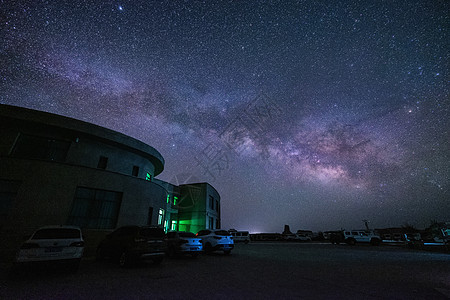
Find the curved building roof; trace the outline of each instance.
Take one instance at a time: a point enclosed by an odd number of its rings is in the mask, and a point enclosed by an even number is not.
[[[136,139],[118,132],[90,123],[67,117],[46,112],[29,109],[15,106],[0,104],[0,117],[5,118],[9,118],[42,124],[48,126],[52,126],[95,137],[106,142],[136,153],[150,160],[155,168],[154,176],[160,174],[164,168],[164,160],[161,154],[154,148]]]

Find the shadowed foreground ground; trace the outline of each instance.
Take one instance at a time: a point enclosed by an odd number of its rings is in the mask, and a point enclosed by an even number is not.
[[[77,274],[70,274],[61,269],[43,270],[22,270],[11,272],[9,268],[3,268],[0,279],[0,298],[5,299],[137,299],[173,298],[184,299],[229,298],[268,299],[298,298],[305,299],[448,299],[450,295],[450,254],[416,251],[384,246],[378,247],[299,243],[252,243],[247,245],[239,244],[230,256],[226,256],[221,253],[200,256],[196,259],[186,258],[166,259],[160,266],[144,265],[126,269],[122,269],[110,262],[98,262],[88,259],[84,260]]]

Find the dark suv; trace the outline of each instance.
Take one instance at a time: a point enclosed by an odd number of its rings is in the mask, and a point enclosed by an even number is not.
[[[96,256],[97,260],[108,258],[119,261],[120,266],[127,266],[140,260],[150,260],[157,264],[161,263],[164,257],[166,249],[165,234],[162,228],[155,227],[125,226],[117,229],[106,237],[98,246]]]

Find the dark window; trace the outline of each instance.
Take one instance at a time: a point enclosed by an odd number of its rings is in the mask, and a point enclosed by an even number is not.
[[[216,235],[227,236],[231,236],[231,235],[228,231],[224,230],[216,230],[215,233]]]
[[[179,235],[181,237],[195,237],[195,234],[190,232],[180,232]]]
[[[211,196],[209,196],[209,205],[210,209],[214,210],[214,198]]]
[[[154,207],[149,207],[148,212],[147,225],[152,225],[153,208]]]
[[[111,229],[116,227],[117,220],[122,198],[122,193],[118,192],[101,190],[88,188],[78,187],[76,193],[71,212],[68,220],[68,224],[78,226],[82,228],[101,229]]]
[[[139,175],[139,167],[137,166],[133,166],[132,175],[136,177]]]
[[[216,206],[215,209],[218,213],[219,211],[219,202],[217,199],[215,202]]]
[[[219,219],[216,219],[216,229],[219,228],[220,228],[220,223]]]
[[[214,229],[214,218],[213,217],[209,217],[209,227],[210,229]]]
[[[177,234],[176,232],[171,232],[167,233],[167,238],[176,238]]]
[[[68,141],[58,140],[35,136],[20,134],[17,140],[12,153],[16,157],[38,159],[63,162],[66,158],[71,143]]]
[[[106,169],[108,160],[108,158],[103,156],[100,156],[98,163],[98,164],[97,168],[102,169]]]
[[[144,237],[155,238],[163,238],[165,234],[163,228],[151,227],[149,228],[141,228],[140,231],[140,235]]]
[[[41,229],[35,232],[35,233],[32,238],[33,239],[37,240],[38,239],[74,239],[79,238],[81,237],[81,233],[80,231],[76,229],[64,228],[47,228],[45,229]]]
[[[0,219],[3,220],[8,214],[10,207],[14,200],[16,196],[21,183],[20,181],[2,180],[0,180]]]
[[[203,230],[199,231],[197,235],[200,236],[202,236],[210,234],[212,232],[209,230]]]

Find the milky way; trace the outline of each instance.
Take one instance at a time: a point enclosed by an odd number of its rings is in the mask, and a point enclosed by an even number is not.
[[[74,1],[0,1],[0,102],[56,113],[94,123],[140,139],[158,149],[166,160],[165,170],[158,178],[176,183],[207,180],[220,192],[222,201],[222,227],[262,231],[280,232],[287,223],[294,229],[330,230],[363,226],[361,220],[368,219],[374,227],[410,225],[425,227],[433,220],[450,221],[449,177],[450,171],[448,61],[449,1],[371,2],[333,1],[110,1],[89,3]]]

